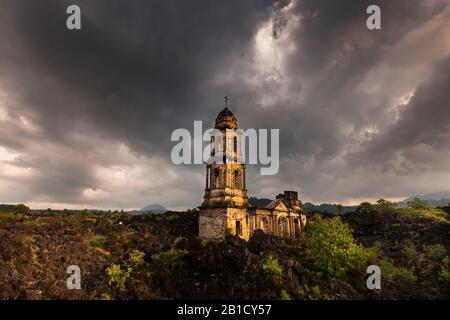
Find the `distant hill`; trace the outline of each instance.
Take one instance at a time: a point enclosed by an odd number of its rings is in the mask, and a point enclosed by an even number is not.
[[[318,205],[308,202],[303,204],[304,209],[309,213],[317,212],[325,214],[329,214],[331,215],[338,214],[337,204],[329,204],[327,203]],[[249,200],[250,205],[258,207],[264,207],[268,205],[272,201],[271,199],[263,198],[250,197]],[[343,206],[341,212],[343,214],[354,211],[356,210],[357,206]]]
[[[159,204],[152,204],[145,207],[140,210],[137,210],[129,211],[130,214],[134,214],[137,215],[149,212],[153,213],[160,214],[164,213],[168,211],[166,208]]]
[[[448,192],[440,192],[436,193],[432,193],[420,195],[414,195],[407,198],[399,202],[398,203],[398,207],[407,207],[407,202],[415,198],[419,198],[426,201],[431,205],[429,206],[438,207],[442,207],[447,206],[450,202],[450,193]]]
[[[405,208],[408,206],[408,202],[415,198],[419,198],[428,202],[430,206],[435,207],[448,207],[450,202],[450,192],[438,192],[436,193],[432,193],[420,195],[413,195],[403,200],[398,202],[397,205],[400,208]],[[310,213],[317,212],[325,214],[337,214],[337,204],[330,204],[326,203],[318,205],[309,202],[305,202],[303,206],[306,211]],[[343,206],[341,213],[346,214],[344,213],[352,212],[356,210],[358,206]]]
[[[4,204],[0,204],[0,211],[9,212],[13,211],[16,207],[16,205]]]
[[[303,206],[306,211],[306,212],[310,213],[317,212],[325,214],[338,214],[338,205],[336,204],[328,204],[328,203],[317,205],[314,204],[309,202],[305,202]],[[356,210],[357,206],[342,206],[341,213],[342,214],[348,213]]]

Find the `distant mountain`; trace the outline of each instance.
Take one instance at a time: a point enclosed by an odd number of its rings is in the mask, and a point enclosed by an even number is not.
[[[306,212],[310,213],[317,212],[325,214],[334,214],[332,215],[338,214],[338,205],[336,204],[328,204],[328,203],[317,205],[314,204],[309,202],[305,202],[303,206]],[[342,206],[340,214],[344,214],[350,212],[352,212],[356,210],[357,206]]]
[[[159,204],[152,204],[145,207],[140,210],[137,210],[129,211],[130,214],[136,214],[136,215],[150,212],[153,213],[160,214],[164,213],[168,211],[166,208]]]
[[[326,214],[338,214],[338,205],[336,204],[324,203],[317,205],[310,202],[305,202],[302,207],[307,211],[305,212],[311,213],[318,212]],[[251,206],[260,207],[264,207],[273,201],[271,199],[251,197],[248,200]],[[357,206],[343,206],[341,210],[341,214],[354,211],[356,210]]]
[[[407,198],[399,202],[398,201],[398,206],[401,207],[407,207],[407,202],[415,198],[419,198],[428,202],[431,206],[436,207],[440,207],[447,206],[450,202],[450,193],[448,192],[436,192],[438,193],[433,193],[418,195],[414,195]]]
[[[311,213],[316,212],[320,212],[320,213],[333,215],[338,214],[338,204],[328,204],[328,203],[317,205],[309,202],[305,202],[303,206],[306,212]],[[272,201],[271,199],[251,197],[250,196],[249,201],[250,205],[258,207],[264,207],[268,205]],[[354,211],[356,210],[357,206],[343,206],[341,210],[341,214],[343,214]]]

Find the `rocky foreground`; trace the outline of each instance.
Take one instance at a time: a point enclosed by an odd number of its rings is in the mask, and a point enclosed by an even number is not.
[[[279,239],[257,231],[248,243],[232,236],[219,243],[201,241],[196,237],[198,216],[195,211],[131,216],[124,213],[56,212],[23,213],[0,212],[0,299],[285,299],[444,299],[450,297],[449,253],[450,225],[448,214],[440,210],[410,210],[404,209],[345,214],[342,218],[310,217],[307,232],[303,239]],[[380,265],[382,272],[382,290],[368,290],[366,286],[366,267],[370,264]],[[69,276],[66,272],[68,265],[78,265],[81,270],[81,290],[67,290],[66,281]]]

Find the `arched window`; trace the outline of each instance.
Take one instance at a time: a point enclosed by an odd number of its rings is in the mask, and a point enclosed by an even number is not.
[[[238,140],[236,136],[233,139],[233,152],[234,150],[233,157],[234,161],[237,161],[238,149]]]
[[[236,188],[240,188],[240,175],[239,170],[235,170],[234,173],[234,187]]]
[[[261,220],[261,228],[264,232],[264,233],[268,234],[270,230],[269,229],[269,223],[267,217],[263,217]]]
[[[242,229],[241,222],[242,221],[238,220],[237,219],[235,228],[236,230],[236,235],[241,236],[242,236]]]
[[[222,140],[222,145],[220,151],[222,154],[222,159],[223,163],[226,163],[227,161],[227,148],[226,139],[226,135],[225,135]]]
[[[214,187],[217,188],[219,187],[219,183],[220,171],[217,169],[215,169],[214,172]]]
[[[215,140],[215,138],[213,135],[211,138],[211,148],[212,148],[211,152],[211,156],[214,157],[215,155],[215,148],[212,146],[215,144],[213,144]]]
[[[286,218],[282,217],[279,220],[279,233],[280,237],[286,237],[288,236],[287,223]]]
[[[295,237],[299,238],[301,233],[301,228],[299,219],[295,218],[297,219],[294,219],[295,236]]]

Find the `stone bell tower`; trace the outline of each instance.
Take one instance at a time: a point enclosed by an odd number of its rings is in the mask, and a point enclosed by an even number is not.
[[[200,237],[209,238],[223,238],[227,231],[245,239],[249,238],[248,218],[248,211],[247,213],[248,201],[246,183],[245,165],[239,162],[240,141],[237,130],[238,126],[237,119],[228,108],[228,100],[225,96],[225,104],[224,109],[220,112],[215,120],[215,128],[221,132],[221,141],[215,145],[218,147],[211,150],[211,156],[222,161],[214,161],[206,165],[206,177],[204,201],[200,207],[199,226],[199,233]]]
[[[225,99],[225,107],[218,115],[215,121],[215,129],[220,130],[222,139],[218,146],[217,150],[213,149],[211,155],[217,159],[220,159],[219,163],[214,162],[206,165],[206,181],[203,207],[226,207],[230,206],[239,207],[245,207],[248,203],[246,184],[245,165],[239,162],[239,152],[240,142],[236,130],[238,126],[236,118],[228,108],[227,103],[227,99]]]

